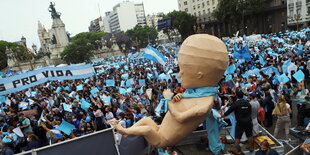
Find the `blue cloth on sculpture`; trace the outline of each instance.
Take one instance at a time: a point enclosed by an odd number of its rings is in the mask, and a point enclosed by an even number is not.
[[[219,154],[219,153],[223,148],[224,150],[224,146],[221,142],[220,138],[220,131],[223,126],[227,125],[225,121],[222,119],[219,120],[218,117],[220,117],[216,110],[212,109],[212,110],[211,114],[207,116],[206,121],[207,130],[208,134],[209,146],[210,150],[215,154]],[[191,89],[187,89],[183,95],[183,98],[195,98],[211,96],[215,96],[218,91],[218,87],[200,87],[202,88]]]
[[[200,87],[202,88],[190,89],[186,89],[186,90],[183,95],[183,98],[196,98],[203,97],[212,96],[216,95],[216,94],[218,91],[218,87]]]
[[[206,121],[206,129],[208,133],[208,137],[209,147],[212,152],[217,155],[221,152],[220,151],[224,149],[224,143],[223,145],[220,139],[220,132],[221,128],[228,124],[222,119],[218,119],[219,116],[220,118],[220,114],[214,109],[212,109],[211,114],[207,116]]]

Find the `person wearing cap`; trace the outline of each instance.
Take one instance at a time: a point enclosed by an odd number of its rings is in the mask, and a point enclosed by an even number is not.
[[[253,126],[253,136],[257,136],[259,128],[258,123],[259,125],[257,118],[258,114],[258,110],[260,107],[260,105],[256,98],[256,94],[254,92],[250,92],[248,96],[250,100],[251,108],[252,113],[251,115]]]

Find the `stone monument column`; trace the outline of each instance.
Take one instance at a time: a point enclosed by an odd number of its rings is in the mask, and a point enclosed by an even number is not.
[[[49,12],[51,12],[51,15],[53,20],[52,27],[49,31],[49,36],[51,40],[51,58],[54,59],[55,62],[56,60],[61,58],[60,55],[61,53],[64,49],[69,43],[69,41],[65,27],[65,25],[61,19],[60,18],[61,14],[58,12],[56,12],[55,5],[56,4],[50,3]]]

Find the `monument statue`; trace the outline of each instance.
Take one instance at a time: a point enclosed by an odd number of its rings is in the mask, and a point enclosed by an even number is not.
[[[179,54],[178,61],[180,69],[180,72],[178,76],[181,80],[181,84],[188,90],[183,94],[179,94],[173,97],[173,93],[169,90],[165,90],[163,93],[164,98],[167,100],[169,109],[164,118],[161,125],[156,124],[152,119],[148,117],[142,119],[129,128],[123,128],[118,121],[110,121],[117,131],[125,136],[132,135],[138,135],[143,136],[147,140],[149,144],[155,147],[166,147],[175,145],[189,135],[197,128],[199,124],[203,122],[210,113],[214,103],[214,97],[218,90],[218,83],[223,76],[228,64],[228,53],[225,44],[217,37],[205,34],[197,34],[189,37],[184,41],[180,49]]]
[[[50,4],[48,11],[49,9],[49,12],[51,12],[52,19],[60,18],[61,13],[56,11],[55,6],[55,2],[54,5],[51,1]]]

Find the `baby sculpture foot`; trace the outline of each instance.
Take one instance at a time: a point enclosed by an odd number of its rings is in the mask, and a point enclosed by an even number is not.
[[[110,123],[117,131],[118,132],[124,136],[127,137],[128,136],[125,132],[123,127],[119,124],[119,120],[112,120],[107,122]]]

